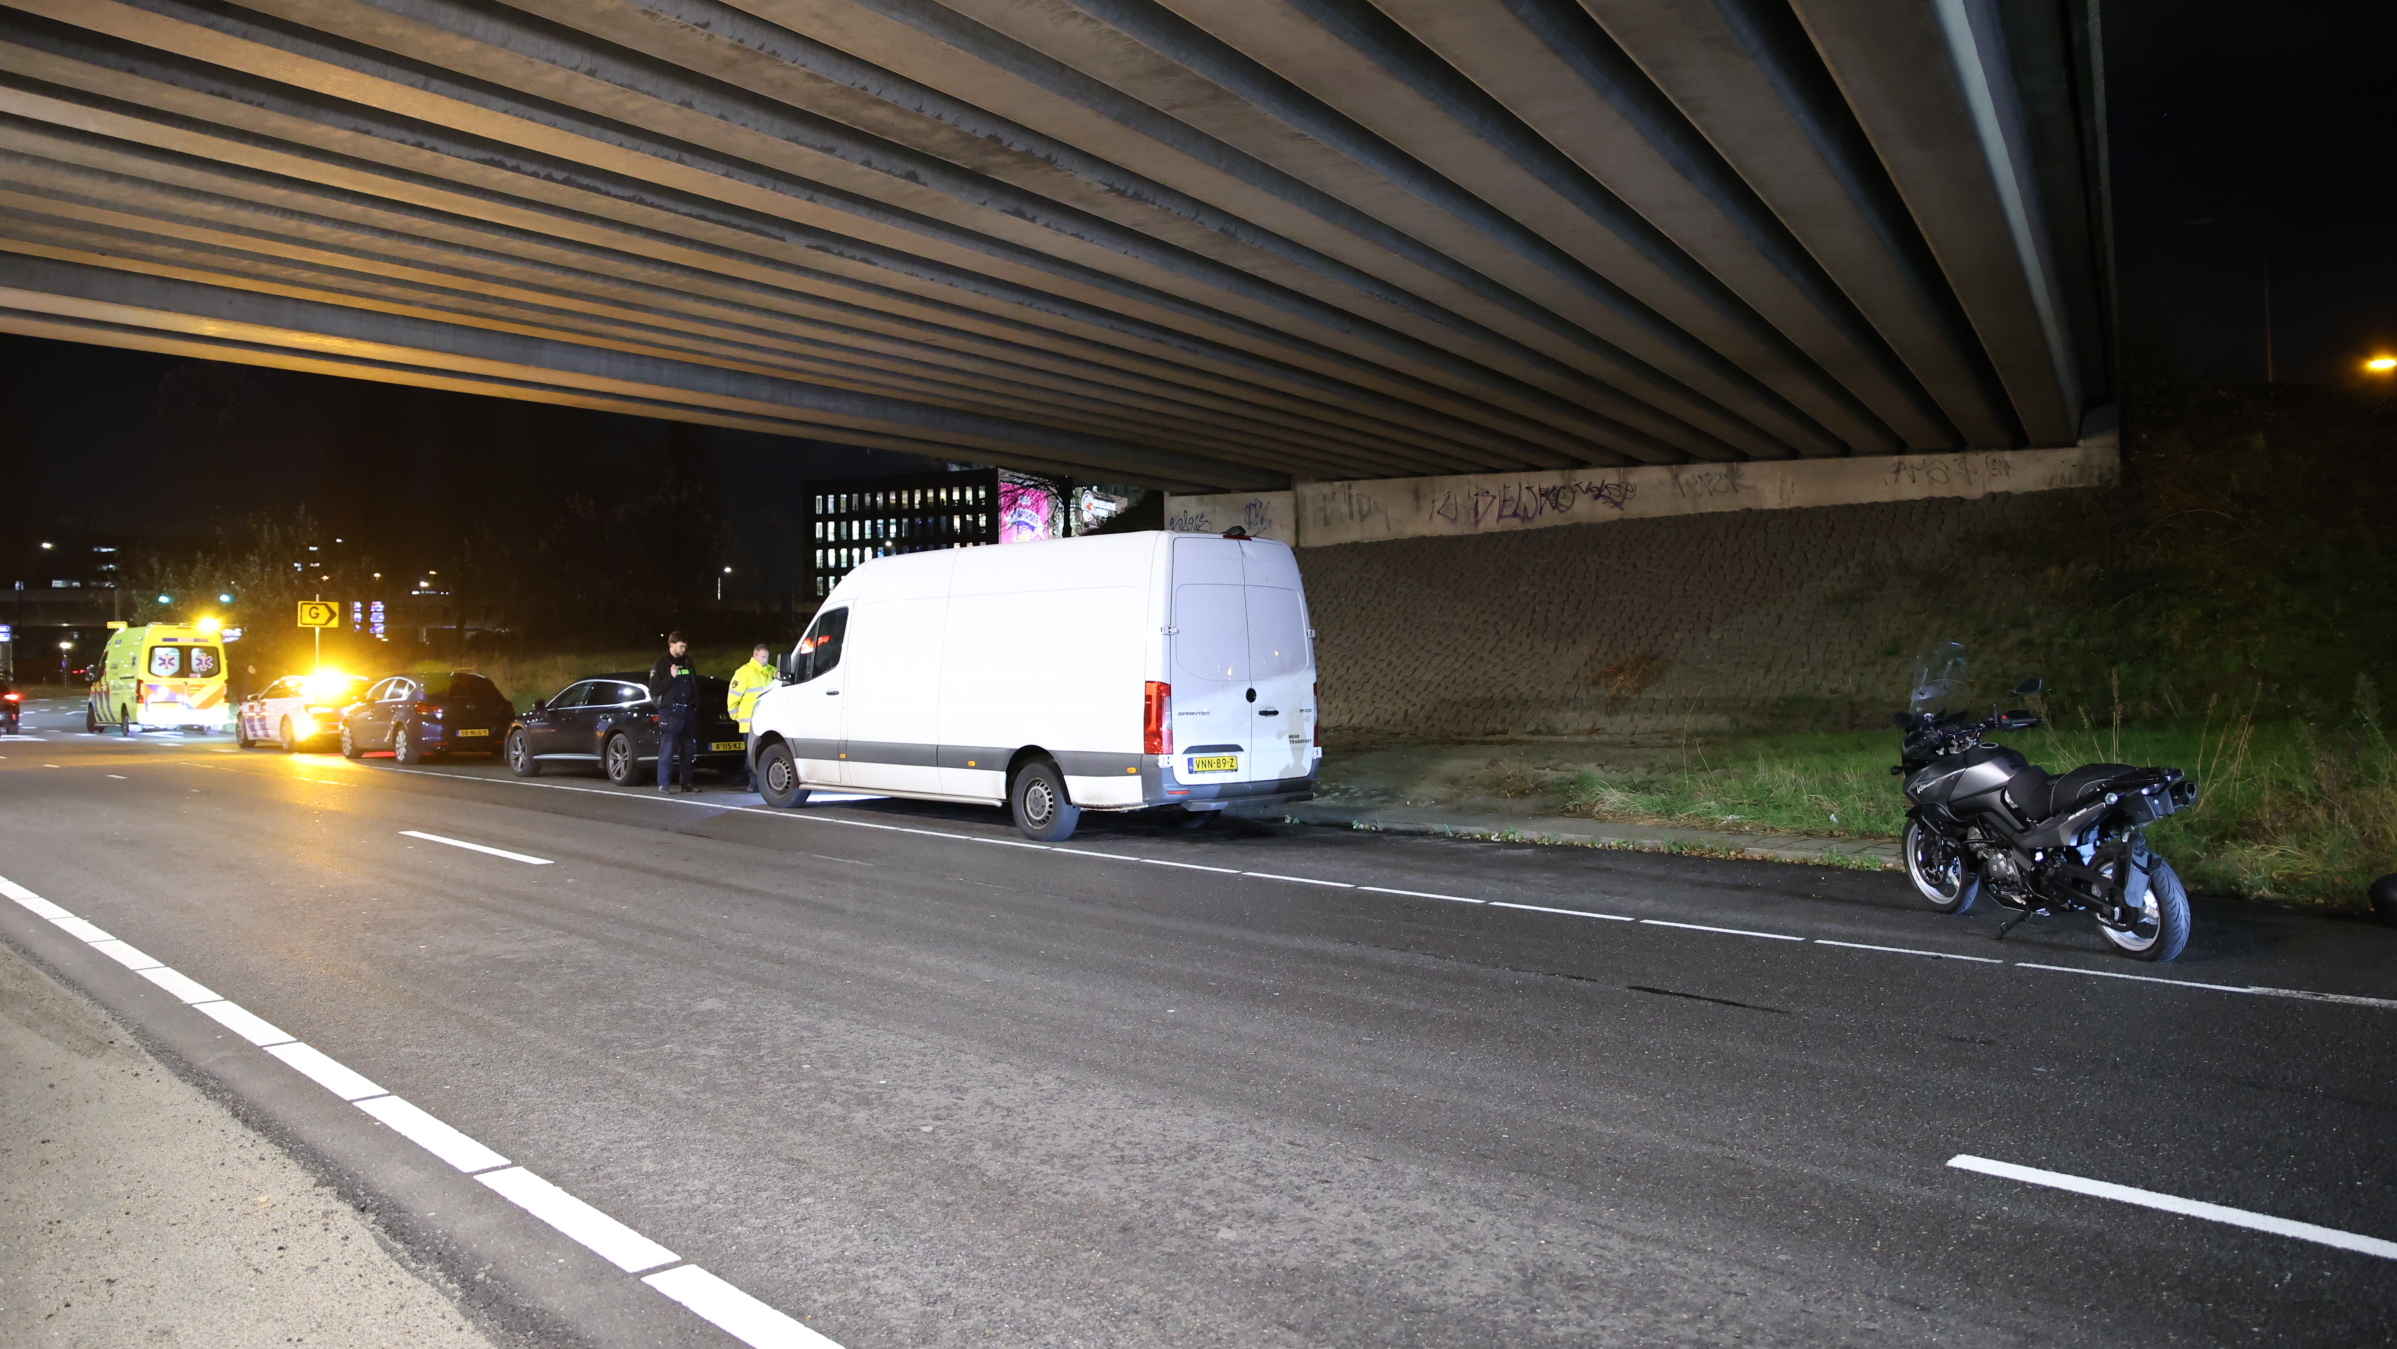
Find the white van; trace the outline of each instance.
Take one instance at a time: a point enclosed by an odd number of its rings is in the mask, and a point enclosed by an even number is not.
[[[1121,811],[1160,806],[1212,812],[1232,803],[1299,800],[1313,795],[1319,758],[1312,639],[1299,570],[1287,544],[1237,537],[1146,532],[917,553],[870,560],[838,582],[753,713],[755,780],[769,804],[795,807],[815,788],[1009,806],[1021,831],[1044,842],[1070,837],[1084,809]]]

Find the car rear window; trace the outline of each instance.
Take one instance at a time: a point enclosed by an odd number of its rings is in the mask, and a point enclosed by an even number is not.
[[[495,704],[507,701],[488,677],[470,673],[454,673],[448,677],[448,686],[442,694],[448,701]],[[436,680],[427,680],[428,685],[438,687]]]

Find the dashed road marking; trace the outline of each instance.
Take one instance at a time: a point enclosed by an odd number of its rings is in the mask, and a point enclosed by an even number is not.
[[[414,830],[398,831],[401,835],[495,856],[531,865],[549,865],[554,864],[552,859],[541,858],[466,841]]]
[[[2315,1243],[2385,1259],[2397,1260],[2397,1242],[2168,1194],[1994,1160],[1960,1154],[1947,1161],[1949,1167],[2040,1186],[2047,1187]]]
[[[1918,956],[1986,964],[2005,964],[2002,959],[1936,951],[1849,942],[1823,938],[1814,938],[1815,944],[1839,948]]]

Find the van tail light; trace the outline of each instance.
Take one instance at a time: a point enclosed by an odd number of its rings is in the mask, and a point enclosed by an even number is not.
[[[1169,682],[1147,681],[1145,685],[1143,739],[1143,754],[1164,755],[1173,753],[1173,735],[1171,723],[1171,691]]]
[[[1322,717],[1320,706],[1319,681],[1310,684],[1310,701],[1312,705],[1312,744],[1318,748],[1321,744],[1320,729]]]

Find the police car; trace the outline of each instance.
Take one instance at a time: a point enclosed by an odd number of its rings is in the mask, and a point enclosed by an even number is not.
[[[293,753],[339,736],[341,713],[362,700],[369,682],[365,677],[325,671],[310,675],[291,675],[277,680],[242,701],[236,719],[237,742],[244,748],[270,741]]]

